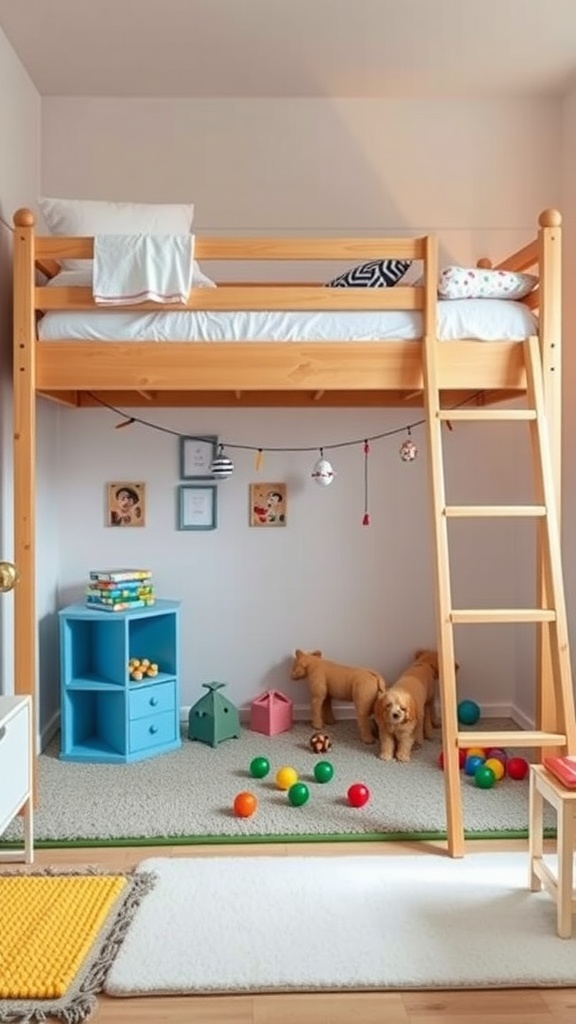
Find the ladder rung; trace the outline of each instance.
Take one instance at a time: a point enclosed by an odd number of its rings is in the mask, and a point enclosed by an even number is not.
[[[477,420],[496,421],[512,420],[521,421],[531,421],[537,419],[537,414],[535,409],[488,409],[479,407],[471,409],[442,409],[438,411],[439,420],[450,421],[473,421]]]
[[[449,621],[456,623],[519,623],[556,621],[556,613],[554,609],[541,609],[466,609],[452,610],[449,614]]]
[[[525,731],[481,731],[459,732],[457,736],[457,743],[459,748],[468,748],[472,746],[487,747],[563,747],[566,743],[566,736],[562,734],[535,730]]]
[[[546,516],[547,512],[546,506],[541,505],[511,506],[445,506],[444,513],[446,517],[542,517]]]

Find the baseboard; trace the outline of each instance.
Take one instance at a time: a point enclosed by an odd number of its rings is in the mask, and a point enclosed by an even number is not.
[[[534,728],[532,721],[513,705],[506,703],[495,703],[483,704],[481,708],[482,717],[492,719],[510,719],[522,729],[530,729]],[[333,708],[336,720],[350,720],[356,717],[354,708],[352,704],[335,704]],[[308,704],[293,705],[293,721],[298,722],[305,722],[310,720],[310,709]],[[240,722],[246,726],[250,720],[250,706],[239,707]],[[185,706],[180,709],[180,719],[182,723],[187,723],[191,706]]]

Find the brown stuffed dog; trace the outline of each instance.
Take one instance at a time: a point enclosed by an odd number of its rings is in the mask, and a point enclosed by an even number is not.
[[[432,738],[434,727],[440,724],[436,717],[434,704],[435,698],[435,682],[438,677],[438,657],[436,651],[420,650],[415,653],[415,659],[388,690],[379,692],[373,709],[380,737],[380,759],[390,760],[395,756],[398,761],[409,761],[413,746],[421,746],[424,740]]]
[[[379,688],[385,690],[385,681],[379,673],[367,668],[346,666],[323,658],[321,651],[306,652],[296,649],[294,657],[291,674],[293,680],[307,679],[310,691],[312,728],[319,729],[334,722],[332,699],[354,702],[361,740],[365,743],[373,743],[375,739],[372,728],[371,716]]]

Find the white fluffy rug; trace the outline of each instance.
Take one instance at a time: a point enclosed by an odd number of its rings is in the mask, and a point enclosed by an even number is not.
[[[224,857],[148,859],[138,869],[157,873],[158,881],[139,909],[107,978],[106,991],[113,996],[302,990],[576,986],[576,940],[562,940],[556,936],[554,904],[548,894],[528,891],[528,854],[471,854],[458,861],[439,855],[389,856]]]

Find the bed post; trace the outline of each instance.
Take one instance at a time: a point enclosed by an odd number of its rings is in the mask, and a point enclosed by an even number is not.
[[[540,282],[539,313],[540,330],[539,335],[543,375],[544,399],[550,445],[550,457],[556,496],[559,532],[561,529],[562,415],[562,252],[561,214],[556,209],[546,209],[539,216],[538,249]],[[537,676],[539,683],[537,694],[536,719],[539,728],[551,731],[565,730],[564,721],[558,721],[559,711],[555,691],[548,630],[544,624],[537,630]],[[544,607],[546,586],[542,571],[542,547],[538,539],[538,587]]]
[[[14,346],[13,368],[14,482],[14,559],[19,575],[19,582],[14,591],[15,624],[14,628],[15,692],[32,695],[34,702],[36,687],[37,633],[35,602],[35,442],[36,420],[35,369],[35,263],[34,214],[26,209],[19,209],[14,216],[13,342]]]

